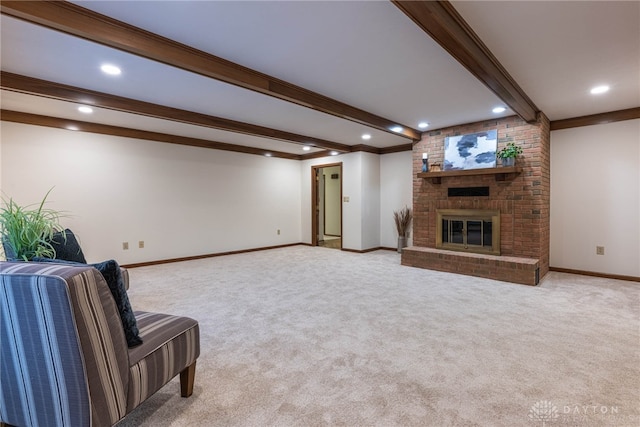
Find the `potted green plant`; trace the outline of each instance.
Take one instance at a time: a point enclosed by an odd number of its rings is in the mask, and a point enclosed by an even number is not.
[[[401,253],[403,248],[407,246],[407,239],[409,236],[409,229],[412,219],[412,210],[408,207],[405,206],[404,208],[398,211],[394,211],[394,219],[396,227],[398,234],[398,244],[397,249],[398,253]]]
[[[502,166],[507,167],[511,167],[515,165],[515,161],[517,157],[523,153],[522,147],[515,145],[515,142],[508,142],[506,146],[501,149],[497,154],[497,158],[498,157],[502,159]]]
[[[51,190],[50,189],[39,204],[20,206],[11,197],[7,200],[3,198],[0,210],[0,235],[7,259],[13,258],[28,261],[36,257],[55,258],[55,250],[50,242],[55,232],[62,229],[59,223],[60,213],[54,210],[45,208],[44,204]]]

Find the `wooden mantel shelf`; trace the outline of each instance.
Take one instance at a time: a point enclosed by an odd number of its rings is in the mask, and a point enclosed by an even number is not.
[[[487,175],[495,175],[496,181],[504,181],[509,178],[513,178],[522,172],[522,167],[516,166],[511,167],[501,167],[464,170],[455,170],[431,172],[422,172],[417,174],[418,178],[430,179],[433,184],[440,184],[442,179],[448,177],[472,176]]]

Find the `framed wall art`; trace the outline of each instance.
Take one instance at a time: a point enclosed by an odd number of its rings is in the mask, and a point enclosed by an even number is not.
[[[444,170],[459,170],[489,168],[496,167],[497,135],[497,129],[469,134],[449,137],[445,137],[444,158]]]

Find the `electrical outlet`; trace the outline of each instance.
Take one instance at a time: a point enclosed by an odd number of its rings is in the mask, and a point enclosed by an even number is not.
[[[603,255],[605,254],[605,250],[604,246],[596,246],[596,254],[599,255]]]
[[[138,242],[139,244],[139,248],[144,248],[144,241],[140,241]]]
[[[281,233],[280,229],[277,229],[277,235],[280,235]]]
[[[127,242],[123,242],[122,245],[122,249],[124,250],[128,250],[129,248],[129,243]]]

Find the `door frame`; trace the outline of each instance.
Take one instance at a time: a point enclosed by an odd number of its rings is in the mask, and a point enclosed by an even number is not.
[[[340,210],[340,222],[341,244],[341,249],[344,236],[343,223],[343,209],[342,205],[343,197],[343,162],[338,163],[324,164],[311,166],[311,207],[312,237],[311,241],[313,246],[318,246],[318,232],[319,228],[318,223],[319,219],[318,210],[318,200],[319,192],[318,190],[319,184],[317,179],[318,171],[325,168],[334,167],[339,167],[339,172],[340,202],[339,206]]]

